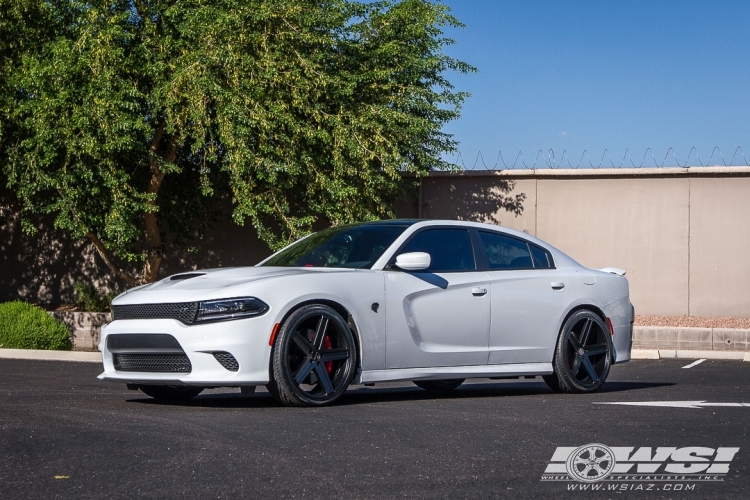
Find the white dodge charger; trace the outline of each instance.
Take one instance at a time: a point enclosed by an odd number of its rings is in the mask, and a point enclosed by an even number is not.
[[[279,402],[290,405],[324,405],[339,399],[349,385],[408,380],[429,391],[450,391],[470,377],[506,378],[540,375],[555,392],[592,392],[604,385],[612,364],[630,360],[634,313],[623,269],[589,270],[555,248],[527,234],[494,225],[454,221],[394,220],[341,226],[320,231],[290,245],[253,267],[216,269],[185,272],[125,292],[112,301],[113,321],[102,330],[100,347],[105,368],[99,379],[124,383],[160,400],[186,400],[207,388],[240,387],[248,393],[263,384]]]

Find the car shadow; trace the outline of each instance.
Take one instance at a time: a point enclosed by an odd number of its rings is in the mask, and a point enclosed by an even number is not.
[[[464,399],[492,398],[549,395],[560,397],[586,397],[590,395],[569,394],[562,394],[552,391],[544,382],[529,382],[473,383],[463,385],[457,389],[444,393],[438,393],[427,391],[414,387],[384,388],[380,389],[370,388],[359,388],[351,389],[336,403],[341,405],[414,400]],[[591,395],[636,390],[675,385],[671,383],[619,382],[606,383],[602,389]]]
[[[671,382],[627,382],[608,382],[603,385],[603,387],[594,394],[622,392],[624,391],[639,390],[653,388],[673,386],[678,384]]]
[[[187,401],[165,401],[157,400],[145,395],[134,398],[127,399],[125,402],[149,405],[175,407],[173,406],[192,407],[219,408],[269,408],[282,406],[267,393],[262,393],[251,396],[244,396],[240,394],[229,393],[206,394],[202,394]]]
[[[450,400],[548,395],[546,396],[583,398],[603,394],[642,390],[677,385],[673,383],[649,382],[608,382],[598,392],[587,395],[555,393],[542,382],[526,381],[527,382],[469,383],[447,393],[437,393],[423,390],[415,386],[379,387],[353,386],[333,405],[340,406],[357,405],[388,402],[437,400]],[[126,402],[160,406],[177,406],[211,408],[266,408],[281,407],[268,393],[262,389],[252,396],[244,396],[238,393],[227,392],[213,393],[204,393],[186,402],[158,401],[146,396],[128,399]]]

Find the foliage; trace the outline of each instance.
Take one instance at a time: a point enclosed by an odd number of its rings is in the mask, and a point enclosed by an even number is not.
[[[40,308],[21,301],[14,301],[0,304],[0,348],[36,349],[55,350],[71,350],[72,344],[69,331],[63,323],[52,317]]]
[[[109,311],[111,302],[117,294],[114,290],[104,294],[100,294],[94,286],[79,282],[74,284],[74,302],[78,311],[89,312],[105,312]]]
[[[426,0],[359,2],[347,0],[0,0],[0,164],[7,184],[23,203],[24,231],[34,233],[31,214],[55,214],[55,227],[91,241],[111,271],[130,285],[155,280],[164,255],[164,234],[167,228],[184,239],[200,239],[223,197],[232,198],[234,219],[239,225],[249,221],[273,249],[309,232],[313,223],[321,219],[335,224],[392,217],[391,205],[404,186],[403,173],[452,168],[441,157],[457,145],[440,127],[458,116],[465,94],[455,91],[444,75],[449,71],[468,72],[474,69],[443,54],[442,48],[453,41],[443,36],[443,28],[461,26],[444,5]]]

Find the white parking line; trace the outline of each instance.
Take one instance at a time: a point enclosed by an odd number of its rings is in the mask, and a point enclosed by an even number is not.
[[[692,367],[696,366],[705,361],[707,360],[705,359],[699,359],[695,361],[694,362],[682,367],[684,369],[692,368]]]
[[[684,408],[720,407],[750,407],[750,403],[714,403],[703,401],[644,401],[642,402],[595,402],[592,404],[609,405],[640,406],[643,407],[661,407]]]

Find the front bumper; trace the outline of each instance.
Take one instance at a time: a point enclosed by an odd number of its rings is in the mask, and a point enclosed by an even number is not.
[[[196,325],[186,325],[173,319],[117,320],[103,327],[99,348],[102,353],[104,370],[97,378],[104,380],[138,384],[180,384],[210,387],[256,385],[268,384],[269,378],[269,366],[271,351],[269,340],[274,324],[270,314],[258,317]],[[108,336],[117,334],[167,334],[175,338],[189,359],[192,367],[190,373],[162,372],[119,371],[115,369],[113,354],[107,347]],[[237,361],[240,368],[236,371],[227,370],[216,358],[213,353],[218,351],[229,352]]]

